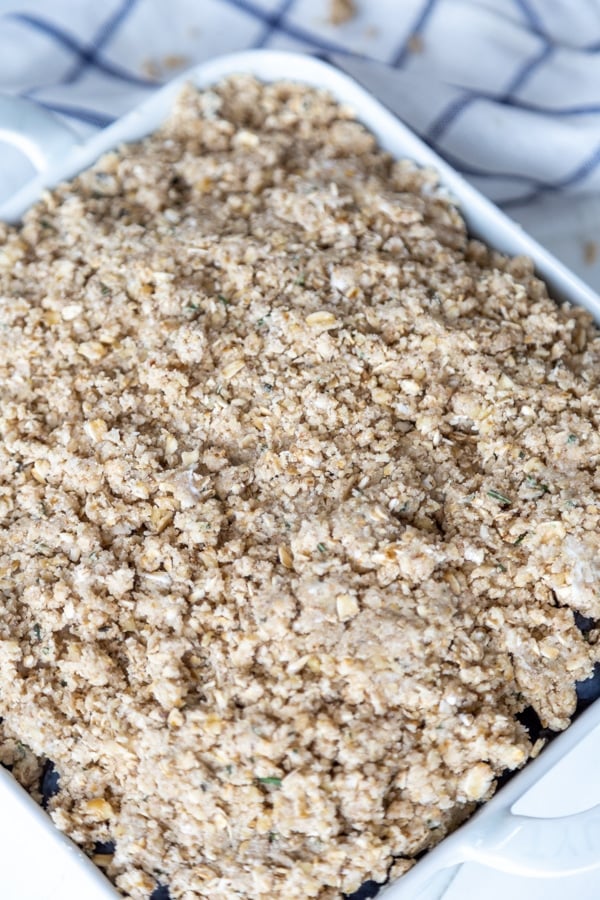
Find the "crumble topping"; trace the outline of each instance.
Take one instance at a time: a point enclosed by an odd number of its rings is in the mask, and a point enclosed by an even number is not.
[[[55,761],[61,789],[49,803],[54,822],[93,854],[95,842],[115,841],[115,854],[97,856],[124,895],[140,900],[165,883],[174,899],[338,898],[367,880],[399,875],[493,792],[497,777],[538,752],[516,714],[531,706],[545,727],[564,729],[575,709],[575,681],[588,678],[598,657],[597,631],[581,634],[573,614],[598,619],[600,337],[587,313],[551,301],[526,258],[508,259],[469,238],[459,211],[428,172],[389,157],[353,115],[325,93],[287,82],[267,85],[239,75],[208,91],[185,90],[168,122],[149,138],[103,157],[92,169],[44,196],[18,229],[0,225],[0,713],[4,738],[1,757],[27,785],[38,771],[29,751]]]

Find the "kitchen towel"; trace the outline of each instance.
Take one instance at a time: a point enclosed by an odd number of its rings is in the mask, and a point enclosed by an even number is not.
[[[61,116],[82,135],[106,125],[183,69],[219,54],[256,47],[301,51],[326,58],[358,78],[480,189],[549,244],[556,235],[572,240],[575,231],[581,238],[581,264],[592,267],[597,255],[594,237],[600,218],[600,0],[168,0],[16,0],[0,0],[0,92],[28,97]]]

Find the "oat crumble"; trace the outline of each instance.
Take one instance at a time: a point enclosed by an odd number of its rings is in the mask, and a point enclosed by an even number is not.
[[[588,677],[598,656],[597,631],[582,636],[573,614],[598,617],[600,336],[586,312],[552,302],[526,259],[508,259],[469,238],[460,214],[429,173],[383,154],[369,133],[325,93],[293,84],[265,85],[240,75],[207,92],[186,89],[166,126],[137,145],[104,156],[92,169],[43,197],[18,229],[0,225],[0,375],[2,387],[0,462],[0,711],[4,732],[0,761],[14,763],[31,751],[56,762],[62,788],[49,805],[56,824],[92,853],[96,841],[116,841],[115,855],[101,861],[125,897],[147,898],[157,883],[169,884],[172,899],[338,898],[367,880],[400,874],[493,792],[497,776],[537,752],[515,714],[531,705],[546,727],[564,729],[575,708],[575,681]],[[31,786],[38,771],[30,753],[15,775]]]

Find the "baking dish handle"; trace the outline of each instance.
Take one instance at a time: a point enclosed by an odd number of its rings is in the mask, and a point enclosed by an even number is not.
[[[75,146],[79,142],[77,137],[63,122],[35,102],[19,97],[0,95],[0,142],[8,143],[22,152],[27,158],[36,172],[43,172]]]
[[[475,829],[469,836],[469,843],[464,849],[464,861],[474,861],[508,873],[540,878],[568,876],[600,868],[600,805],[574,814],[550,818],[543,818],[511,814],[509,810],[496,810],[479,835]]]
[[[554,818],[541,818],[512,814],[507,806],[501,806],[492,811],[488,809],[484,818],[475,817],[469,824],[448,837],[430,852],[430,866],[417,866],[383,891],[381,900],[416,900],[421,897],[442,896],[440,892],[431,893],[432,879],[435,875],[446,883],[453,878],[442,874],[463,863],[474,862],[502,872],[531,878],[553,878],[570,876],[600,869],[600,805],[578,813]]]

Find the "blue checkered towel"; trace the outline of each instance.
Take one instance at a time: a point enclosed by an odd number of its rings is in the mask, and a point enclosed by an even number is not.
[[[328,19],[329,0],[148,0],[50,0],[0,0],[0,91],[25,95],[64,117],[82,133],[105,126],[178,71],[218,54],[251,47],[269,47],[319,54],[347,70],[364,83],[491,198],[531,221],[531,210],[565,216],[564,197],[600,192],[600,0],[355,0],[356,14],[337,26]]]

